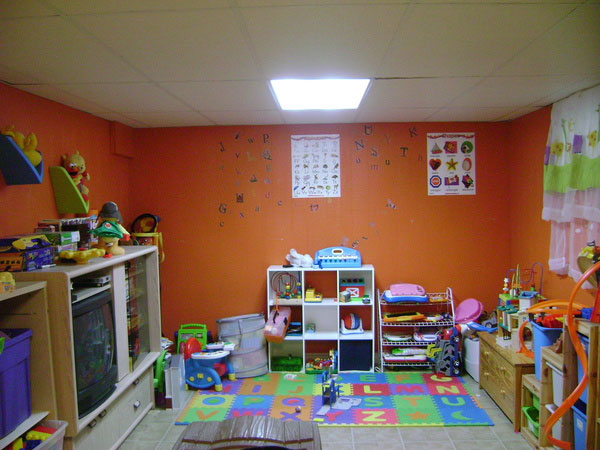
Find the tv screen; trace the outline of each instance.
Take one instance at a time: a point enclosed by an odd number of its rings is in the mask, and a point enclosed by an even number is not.
[[[78,414],[80,418],[86,415],[111,395],[114,390],[117,378],[115,339],[115,332],[112,307],[112,294],[107,290],[72,304],[74,347],[78,401]]]

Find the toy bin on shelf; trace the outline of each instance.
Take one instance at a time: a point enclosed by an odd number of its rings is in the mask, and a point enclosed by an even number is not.
[[[541,380],[541,357],[542,347],[550,346],[555,343],[562,333],[564,329],[560,328],[551,328],[543,327],[533,322],[531,322],[533,333],[534,361],[536,379]]]
[[[12,431],[31,415],[30,367],[30,344],[32,333],[31,329],[2,329],[1,331],[10,338],[4,340],[4,347],[0,354],[0,440]]]
[[[45,420],[38,424],[41,426],[52,428],[56,430],[51,436],[44,440],[37,446],[36,445],[35,450],[62,450],[65,433],[68,423],[64,421],[56,420]]]
[[[546,361],[546,365],[551,369],[552,377],[553,397],[553,405],[561,405],[563,401],[563,375],[561,370],[557,368],[553,365],[547,362]]]
[[[574,438],[574,450],[586,450],[586,428],[587,424],[586,409],[586,404],[579,400],[572,407],[573,416]]]
[[[523,406],[522,409],[524,414],[527,419],[528,425],[529,430],[537,437],[539,436],[539,409],[537,409],[533,406]]]
[[[579,333],[578,333],[581,343],[584,348],[587,356],[589,354],[589,338]],[[578,357],[577,362],[578,360],[578,384],[583,377],[583,368],[581,362]],[[587,404],[588,398],[588,388],[587,385],[580,398],[580,400]],[[589,381],[588,384],[589,386]]]

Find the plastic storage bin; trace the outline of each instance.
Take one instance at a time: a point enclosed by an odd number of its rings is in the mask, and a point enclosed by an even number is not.
[[[43,441],[42,443],[35,447],[35,450],[62,450],[63,448],[64,437],[68,423],[64,421],[56,420],[43,420],[39,425],[56,429],[52,436]]]
[[[552,436],[557,439],[561,439],[562,441],[562,419],[559,419],[554,425],[552,428]],[[551,415],[557,408],[557,406],[553,404],[546,404],[545,406],[548,411],[549,411]],[[559,447],[555,446],[553,448],[560,449]]]
[[[578,333],[579,337],[587,355],[589,355],[589,339],[585,336]],[[580,382],[583,377],[583,368],[578,357],[578,382]],[[588,395],[588,387],[587,386],[579,399],[585,403],[587,403]],[[589,379],[588,384],[589,386]]]
[[[465,368],[468,374],[477,382],[479,382],[480,369],[479,368],[480,344],[479,340],[469,339],[471,338],[467,338],[463,340],[464,344],[465,360]]]
[[[4,341],[4,347],[0,357],[0,440],[12,431],[31,415],[30,367],[30,341],[33,332],[29,329],[2,329],[1,331],[10,337]]]
[[[563,401],[563,376],[562,371],[546,361],[546,365],[551,369],[552,373],[553,395],[553,403],[556,405],[561,405]]]
[[[573,415],[574,437],[574,450],[586,450],[586,404],[579,400],[572,407]]]
[[[531,322],[533,330],[534,363],[536,379],[541,380],[541,348],[554,344],[564,330],[561,328],[549,328],[543,327],[533,322]]]
[[[539,410],[532,406],[523,406],[522,409],[524,414],[527,419],[528,425],[529,430],[537,437],[539,436]]]

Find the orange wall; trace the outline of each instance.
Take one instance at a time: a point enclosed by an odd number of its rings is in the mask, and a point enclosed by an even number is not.
[[[135,147],[140,151],[132,172],[135,214],[149,212],[162,216],[160,227],[164,235],[166,259],[161,267],[162,289],[163,332],[169,335],[183,323],[205,323],[215,332],[217,318],[264,311],[266,302],[266,268],[272,264],[282,264],[290,248],[313,255],[320,248],[339,245],[354,246],[361,251],[363,262],[375,265],[377,287],[384,289],[394,282],[414,282],[422,285],[430,292],[452,287],[458,299],[473,297],[480,299],[488,309],[494,307],[509,260],[508,193],[508,124],[456,123],[381,124],[367,127],[357,124],[331,125],[219,127],[135,130]],[[313,199],[291,199],[290,137],[294,134],[341,134],[341,198]],[[427,195],[426,133],[474,131],[476,135],[477,196],[433,197]],[[236,194],[243,194],[243,203],[236,202]],[[409,128],[417,131],[412,137]]]
[[[545,270],[542,292],[546,297],[554,299],[568,299],[575,282],[567,276],[559,276],[547,270],[547,262],[549,257],[550,223],[541,219],[543,200],[543,159],[550,121],[551,107],[547,107],[511,122],[509,139],[511,144],[510,161],[510,217],[509,226],[511,239],[510,244],[510,267],[514,267],[518,264],[525,268],[529,268],[536,262],[543,263]],[[592,305],[593,301],[592,291],[581,290],[576,297],[579,302]]]
[[[30,132],[34,132],[38,139],[38,150],[42,151],[45,171],[42,183],[30,185],[7,185],[0,174],[0,236],[32,232],[39,219],[58,217],[53,191],[48,172],[48,167],[61,164],[61,155],[79,150],[85,160],[91,179],[86,183],[90,190],[90,207],[98,210],[105,201],[116,201],[126,218],[130,203],[129,189],[130,160],[125,158],[112,155],[109,148],[109,122],[46,99],[20,91],[0,83],[0,129],[13,124],[17,130],[26,135]]]
[[[78,149],[86,159],[91,177],[89,183],[92,209],[110,200],[118,202],[127,226],[137,215],[148,211],[161,216],[167,257],[161,266],[163,331],[169,337],[182,323],[201,322],[216,332],[216,318],[265,311],[266,269],[270,264],[282,264],[290,248],[314,255],[316,249],[336,245],[357,246],[365,262],[375,265],[377,286],[382,289],[394,282],[417,282],[431,291],[452,287],[458,300],[473,296],[492,309],[506,269],[521,264],[524,268],[536,261],[547,264],[550,226],[541,220],[542,154],[549,122],[549,107],[508,123],[450,123],[372,124],[372,129],[358,124],[286,126],[214,127],[133,130],[135,158],[130,159],[110,153],[110,122],[56,103],[0,84],[0,126],[14,124],[20,132],[36,132],[46,166],[60,164],[60,154]],[[340,133],[341,141],[342,198],[291,200],[290,134]],[[427,195],[425,145],[427,132],[476,131],[477,196],[431,197]],[[58,217],[47,170],[42,185],[6,186],[0,175],[0,236],[31,231],[40,218]],[[545,272],[544,293],[551,298],[567,297],[574,282]],[[244,203],[236,203],[236,194],[244,194]],[[585,292],[582,300],[590,303],[593,296]]]

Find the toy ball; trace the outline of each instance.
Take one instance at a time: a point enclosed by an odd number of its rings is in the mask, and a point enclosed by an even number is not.
[[[345,317],[344,320],[344,324],[345,328],[350,330],[357,329],[360,327],[360,319],[355,313],[351,313]]]
[[[301,413],[302,410],[300,406],[296,406],[295,411],[297,413]]]

